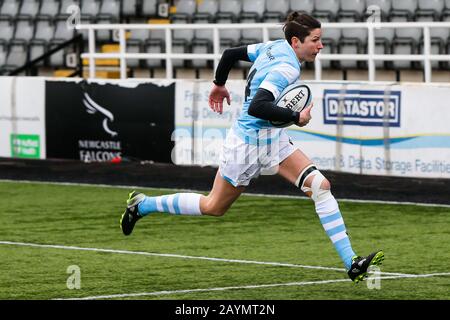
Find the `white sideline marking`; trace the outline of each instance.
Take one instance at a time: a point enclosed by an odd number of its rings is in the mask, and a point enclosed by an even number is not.
[[[302,265],[285,263],[256,261],[235,259],[218,258],[198,256],[191,256],[175,254],[151,253],[152,252],[133,251],[110,249],[93,248],[72,246],[56,245],[41,244],[17,242],[5,241],[0,241],[0,244],[7,245],[12,245],[45,248],[86,251],[101,252],[111,253],[128,254],[164,257],[188,259],[192,259],[212,261],[235,263],[249,264],[266,265],[288,267],[311,269],[337,271],[342,272],[346,272],[345,268],[340,268],[317,266]],[[415,276],[411,274],[380,272],[380,274],[403,276]]]
[[[52,300],[87,300],[104,299],[123,298],[130,297],[153,296],[200,292],[219,291],[231,290],[254,289],[275,287],[296,286],[301,286],[318,284],[322,284],[344,282],[351,282],[351,279],[336,279],[332,280],[313,281],[303,282],[282,283],[274,284],[252,285],[240,286],[220,287],[214,288],[192,289],[179,290],[167,291],[147,292],[124,294],[103,295],[78,298],[57,298]],[[419,278],[439,276],[448,276],[450,273],[435,273],[433,274],[405,275],[378,277],[371,278],[374,280],[377,279],[389,280],[389,279],[412,278]]]
[[[0,182],[23,183],[49,184],[54,185],[75,186],[98,187],[112,188],[129,189],[136,189],[159,190],[181,192],[195,192],[202,193],[208,191],[202,190],[187,189],[165,188],[159,188],[138,186],[116,185],[95,184],[83,183],[58,182],[46,181],[15,180],[8,179],[0,179]],[[425,203],[409,202],[386,201],[378,200],[372,200],[350,199],[341,198],[336,200],[340,202],[370,203],[381,204],[408,205],[422,206],[429,207],[437,207],[450,208],[450,205],[446,204]],[[246,196],[269,197],[279,198],[296,199],[310,199],[305,196],[281,195],[267,194],[253,193],[242,193]]]

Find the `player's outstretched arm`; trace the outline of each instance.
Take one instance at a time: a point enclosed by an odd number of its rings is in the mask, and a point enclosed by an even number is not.
[[[230,96],[228,91],[225,87],[226,82],[230,71],[233,65],[238,61],[246,61],[250,62],[247,52],[247,46],[243,46],[239,47],[226,49],[222,55],[217,68],[215,75],[214,85],[209,96],[209,105],[212,110],[221,114],[223,109],[223,100],[226,99],[229,106],[230,104]]]

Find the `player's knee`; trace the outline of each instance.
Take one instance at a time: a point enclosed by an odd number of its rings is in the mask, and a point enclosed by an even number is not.
[[[320,189],[325,190],[331,190],[331,183],[325,178],[320,184]],[[304,187],[311,188],[313,179],[314,179],[314,176],[312,176],[304,183]]]
[[[296,184],[306,195],[310,197],[315,201],[321,201],[325,200],[331,196],[331,183],[323,175],[314,165],[310,165],[304,169],[298,178]]]
[[[320,188],[323,190],[331,190],[331,184],[328,179],[325,178],[322,182]]]

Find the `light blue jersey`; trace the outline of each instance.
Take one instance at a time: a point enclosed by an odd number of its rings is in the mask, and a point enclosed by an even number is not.
[[[249,45],[247,48],[248,57],[253,64],[249,72],[247,80],[247,85],[245,89],[245,99],[242,111],[234,126],[240,136],[244,138],[252,137],[256,131],[257,133],[260,129],[275,128],[269,121],[254,117],[248,114],[248,108],[254,96],[259,88],[263,88],[271,92],[276,100],[285,87],[299,80],[301,67],[300,63],[293,49],[286,40],[276,40],[263,43]]]

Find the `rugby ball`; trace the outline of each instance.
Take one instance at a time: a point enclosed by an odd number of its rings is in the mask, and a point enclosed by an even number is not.
[[[307,85],[300,83],[294,83],[284,89],[274,103],[277,107],[290,109],[293,111],[300,112],[307,106],[311,103],[312,97],[311,90]],[[289,126],[295,123],[293,122],[288,122],[288,123],[277,121],[269,121],[273,126],[281,128]]]

